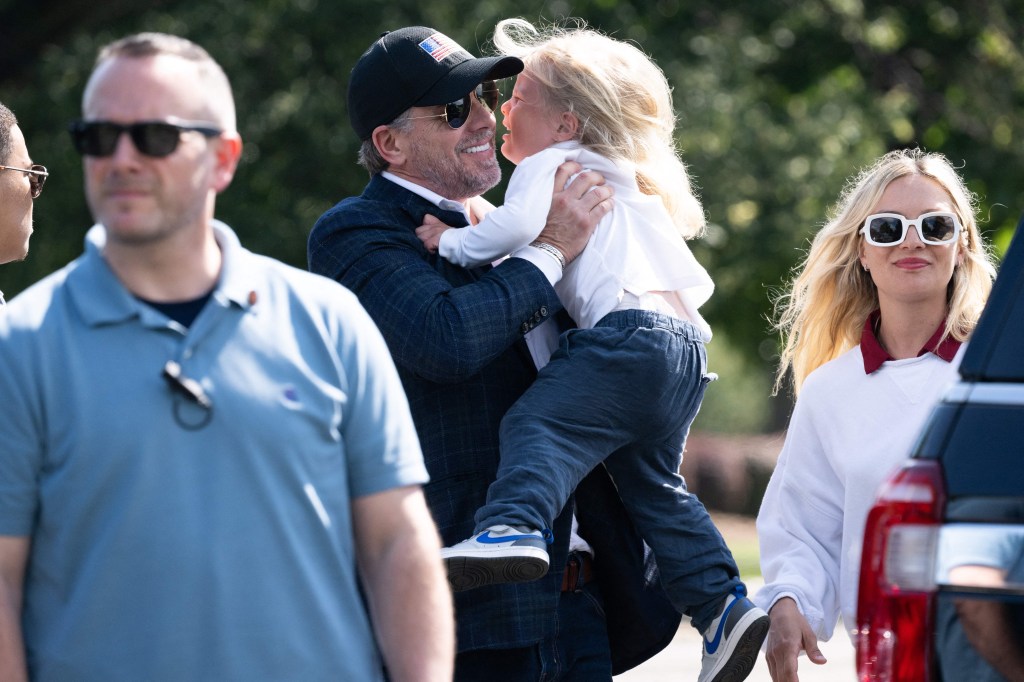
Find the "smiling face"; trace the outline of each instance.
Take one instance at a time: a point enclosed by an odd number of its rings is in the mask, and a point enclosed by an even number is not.
[[[564,116],[572,116],[567,112],[563,115],[556,112],[545,99],[540,84],[525,71],[518,76],[511,96],[500,108],[504,118],[503,123],[508,131],[503,137],[502,154],[511,162],[517,164],[526,158],[560,141],[570,139],[565,126]]]
[[[26,257],[33,228],[33,202],[30,182],[28,174],[13,170],[0,171],[0,263],[22,260]],[[23,134],[18,125],[13,125],[10,130],[11,150],[7,159],[0,161],[4,165],[20,168],[29,168],[32,164]]]
[[[411,120],[404,126],[380,126],[374,131],[375,141],[381,153],[389,162],[388,170],[398,176],[429,189],[450,200],[461,202],[482,194],[500,181],[502,174],[495,155],[494,139],[496,123],[493,113],[474,95],[468,95],[473,99],[470,113],[464,124],[456,129],[451,128],[443,117],[438,116],[443,110],[443,106],[414,107],[410,109]]]
[[[922,242],[916,230],[910,227],[905,240],[897,246],[885,247],[871,245],[862,239],[860,249],[860,262],[868,270],[877,290],[880,304],[884,306],[888,303],[945,305],[947,288],[960,255],[960,241],[947,245],[927,245]],[[870,213],[895,213],[916,220],[921,214],[938,211],[956,213],[953,201],[937,182],[923,175],[907,175],[892,181]]]

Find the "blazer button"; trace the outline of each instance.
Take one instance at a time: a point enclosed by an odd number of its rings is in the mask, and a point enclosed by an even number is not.
[[[546,307],[542,306],[539,311],[539,314],[544,317],[548,316],[548,311]]]
[[[531,328],[530,327],[529,323],[525,322],[521,325],[521,330],[524,334],[525,333],[529,332]]]

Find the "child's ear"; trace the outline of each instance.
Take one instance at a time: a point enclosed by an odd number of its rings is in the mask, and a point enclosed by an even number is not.
[[[577,133],[579,129],[579,120],[575,114],[567,111],[562,113],[555,134],[556,141],[566,141],[576,139]]]

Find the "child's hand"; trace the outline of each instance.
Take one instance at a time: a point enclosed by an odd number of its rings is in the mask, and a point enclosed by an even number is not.
[[[417,237],[421,239],[428,251],[436,253],[438,249],[441,236],[443,232],[449,229],[453,229],[448,225],[440,221],[437,217],[428,214],[424,216],[424,224],[419,227],[415,230]]]
[[[472,197],[467,201],[467,205],[471,218],[472,225],[484,219],[489,212],[495,209],[495,206],[482,196]]]

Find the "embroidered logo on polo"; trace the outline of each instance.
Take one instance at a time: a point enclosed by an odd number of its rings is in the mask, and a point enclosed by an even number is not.
[[[293,409],[301,407],[301,400],[297,389],[292,385],[285,385],[282,390],[280,396],[280,401],[282,405]]]

